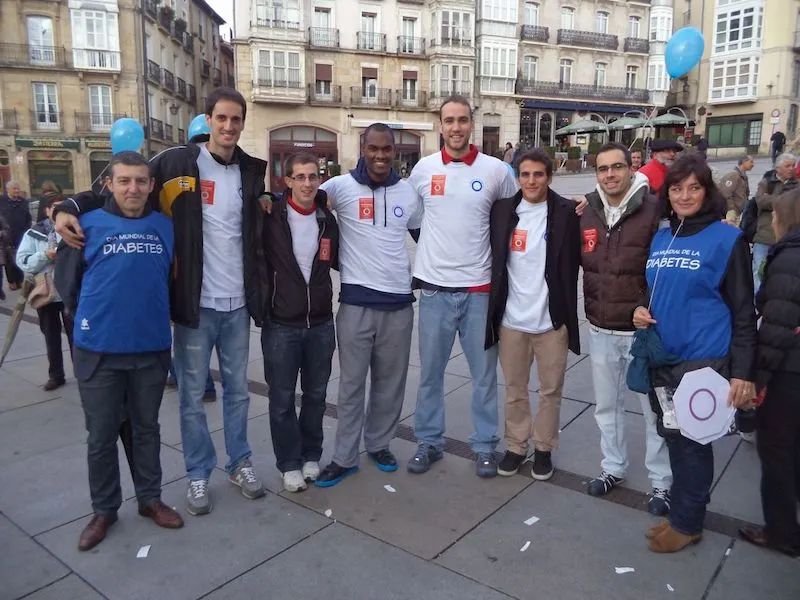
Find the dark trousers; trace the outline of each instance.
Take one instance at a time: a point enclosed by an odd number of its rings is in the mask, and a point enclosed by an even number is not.
[[[122,503],[117,445],[126,411],[130,421],[130,441],[132,456],[133,477],[138,503],[145,505],[160,499],[162,474],[160,462],[160,428],[158,416],[170,362],[170,356],[168,352],[126,355],[105,355],[89,377],[79,379],[79,387],[88,435],[88,450],[89,484],[93,509],[96,514],[115,514]]]
[[[300,469],[305,461],[319,461],[322,453],[324,415],[327,384],[330,377],[332,357],[335,349],[335,334],[333,320],[327,323],[309,328],[290,327],[273,323],[265,324],[262,330],[262,345],[266,381],[269,387],[269,404],[270,426],[277,467],[282,473]],[[295,391],[299,372],[301,380],[302,398],[299,419],[295,407]]]
[[[687,535],[696,535],[702,532],[707,505],[710,500],[710,491],[713,483],[714,471],[713,449],[711,444],[702,445],[682,436],[668,437],[666,438],[673,478],[670,494],[671,502],[669,516],[669,521],[673,529]]]
[[[761,498],[767,536],[773,543],[800,548],[800,527],[797,516],[798,489],[800,481],[800,398],[797,391],[800,387],[800,374],[790,373],[775,373],[769,383],[765,401],[757,410],[758,428],[757,447],[762,469],[761,486]]]
[[[70,351],[72,350],[73,317],[66,313],[63,302],[52,302],[37,310],[39,321],[40,329],[44,336],[46,345],[49,367],[49,379],[54,380],[61,380],[65,378],[62,348],[62,322],[63,330],[67,335]]]

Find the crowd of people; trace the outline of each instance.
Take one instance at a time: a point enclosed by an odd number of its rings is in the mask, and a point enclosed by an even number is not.
[[[757,414],[765,527],[741,531],[746,540],[791,554],[800,554],[800,527],[795,514],[800,486],[800,421],[790,393],[800,375],[796,314],[800,314],[800,275],[796,259],[800,227],[800,192],[771,189],[772,200],[758,203],[758,219],[771,218],[774,234],[756,299],[762,322],[757,330],[751,247],[730,211],[743,203],[719,192],[703,154],[654,140],[650,163],[638,166],[627,147],[611,141],[597,152],[596,188],[578,201],[561,197],[552,188],[553,160],[539,148],[519,153],[512,169],[469,143],[474,125],[470,101],[458,95],[444,99],[440,110],[442,150],[420,160],[406,180],[394,172],[395,140],[391,128],[379,122],[366,128],[356,169],[322,182],[314,155],[300,152],[288,158],[284,169],[287,191],[280,198],[265,191],[266,163],[237,146],[246,118],[246,101],[235,89],[219,88],[209,96],[205,112],[211,132],[147,161],[136,153],[122,152],[112,158],[105,193],[86,192],[48,205],[18,261],[38,273],[51,268],[63,315],[74,321],[73,359],[88,430],[89,487],[94,516],[79,537],[79,550],[92,549],[106,537],[121,504],[116,441],[123,438],[141,514],[163,527],[181,528],[181,514],[161,502],[158,409],[172,362],[178,389],[189,515],[207,515],[213,508],[209,479],[217,462],[204,407],[212,351],[219,359],[228,479],[249,500],[265,495],[263,483],[253,468],[247,434],[249,400],[247,370],[251,321],[260,327],[272,443],[285,490],[336,486],[358,471],[362,438],[368,459],[384,473],[400,468],[391,448],[404,398],[418,289],[420,377],[414,421],[418,449],[405,468],[421,476],[443,457],[445,426],[444,373],[457,335],[472,377],[470,444],[478,477],[513,476],[530,458],[533,478],[547,481],[553,474],[567,356],[588,343],[602,460],[586,492],[604,496],[623,483],[630,465],[624,429],[626,382],[637,330],[658,338],[672,361],[649,368],[647,393],[638,393],[646,439],[645,463],[652,483],[648,511],[668,518],[645,533],[652,552],[675,552],[701,540],[714,469],[712,448],[685,437],[664,414],[684,373],[709,366],[730,381],[729,405]],[[321,467],[326,390],[337,346],[340,372],[334,449],[331,463]],[[505,453],[497,460],[499,414],[497,362],[505,375]],[[579,339],[578,286],[582,285],[589,340]],[[531,411],[529,376],[536,362],[540,384],[538,407]],[[339,305],[335,315],[331,269],[341,273]],[[418,244],[413,265],[408,252],[408,235]],[[691,256],[692,260],[664,260],[670,253]]]

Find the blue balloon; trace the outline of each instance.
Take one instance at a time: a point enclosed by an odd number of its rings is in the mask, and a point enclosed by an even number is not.
[[[191,122],[188,129],[188,139],[191,141],[195,136],[205,134],[210,134],[211,130],[206,121],[206,115],[202,114],[196,116]]]
[[[114,122],[110,131],[110,138],[113,155],[125,151],[129,151],[140,152],[145,139],[144,130],[141,124],[132,118],[121,118]]]
[[[668,74],[673,78],[681,77],[694,68],[701,60],[704,50],[704,41],[702,33],[695,27],[685,27],[675,32],[667,43],[665,53],[665,63]]]

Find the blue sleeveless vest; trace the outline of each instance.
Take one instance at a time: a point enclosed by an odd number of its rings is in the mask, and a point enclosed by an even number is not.
[[[77,347],[100,353],[139,353],[169,350],[171,346],[169,299],[169,277],[174,245],[173,223],[158,211],[137,219],[125,218],[103,210],[95,210],[81,216],[80,221],[86,240],[84,255],[85,266],[74,326],[74,342]]]
[[[657,322],[656,328],[667,350],[686,360],[720,358],[728,354],[732,337],[732,318],[730,309],[724,301],[720,289],[735,242],[741,233],[739,229],[717,221],[694,235],[673,238],[671,229],[660,229],[654,237],[646,267],[647,286],[651,292],[651,313]],[[657,271],[658,279],[653,290]]]

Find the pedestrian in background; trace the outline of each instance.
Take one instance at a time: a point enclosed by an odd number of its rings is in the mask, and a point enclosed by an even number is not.
[[[10,229],[14,255],[24,234],[32,226],[32,216],[30,210],[30,203],[26,198],[19,183],[14,180],[9,180],[5,187],[6,193],[0,197],[0,218],[4,219]],[[25,276],[13,260],[5,264],[6,275],[9,285],[9,289],[13,291],[19,289]],[[0,292],[3,286],[0,282]]]

